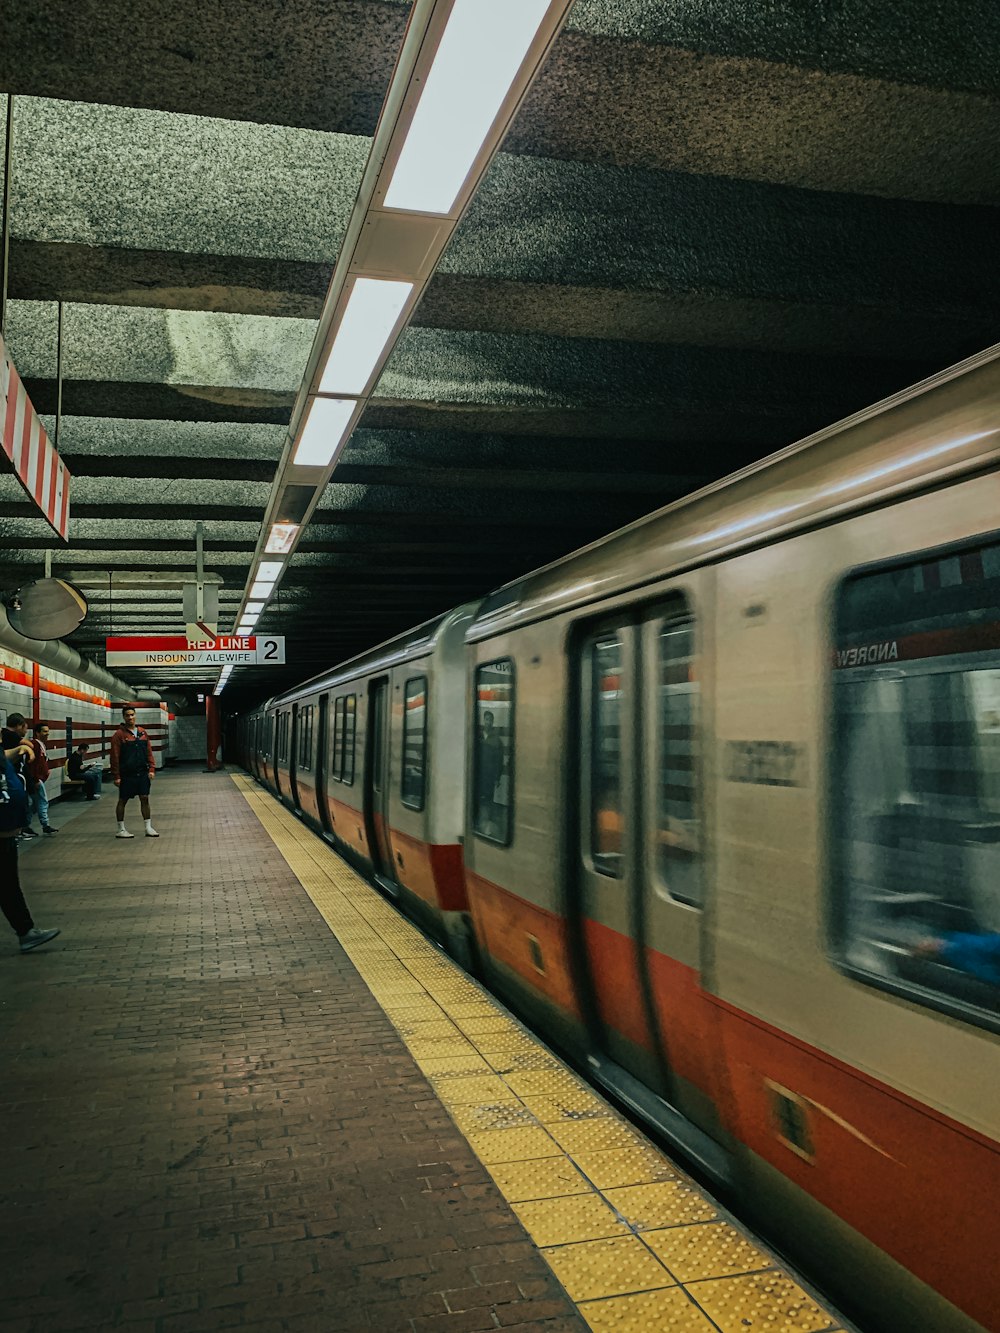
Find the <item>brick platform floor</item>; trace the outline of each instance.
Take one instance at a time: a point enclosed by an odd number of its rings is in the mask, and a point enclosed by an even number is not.
[[[158,776],[151,797],[160,839],[114,840],[113,798],[88,806],[58,837],[23,850],[22,881],[37,924],[63,928],[53,944],[21,957],[13,934],[0,935],[0,1120],[0,1333],[116,1328],[166,1333],[223,1329],[470,1333],[500,1327],[562,1333],[586,1327],[254,815],[227,776],[182,771]],[[141,835],[137,809],[128,823]]]

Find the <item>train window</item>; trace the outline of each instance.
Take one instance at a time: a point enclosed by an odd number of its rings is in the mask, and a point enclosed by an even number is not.
[[[313,714],[313,705],[299,709],[298,722],[298,745],[297,768],[304,770],[312,769]]]
[[[345,706],[343,750],[344,754],[343,773],[342,780],[348,785],[353,784],[355,775],[356,706],[356,695],[352,694],[346,697]]]
[[[277,726],[277,761],[283,764],[287,763],[288,757],[288,729],[289,713],[278,713]]]
[[[502,659],[479,666],[475,676],[475,733],[473,767],[473,825],[475,833],[485,839],[505,845],[510,844],[512,832],[515,681],[514,663],[509,659]]]
[[[404,689],[403,752],[401,771],[401,798],[404,805],[416,810],[423,810],[425,800],[427,733],[427,680],[425,675],[407,680]]]
[[[699,689],[694,658],[694,625],[690,619],[673,617],[662,624],[659,633],[658,815],[657,826],[657,869],[660,880],[672,898],[699,908],[703,902],[697,788]]]
[[[337,781],[343,781],[343,739],[345,704],[345,697],[340,697],[335,700],[333,734],[333,749],[331,769],[331,777]]]
[[[607,635],[589,645],[590,701],[590,812],[589,825],[590,853],[596,871],[616,877],[621,874],[623,826],[621,754],[623,647],[620,637]]]
[[[837,603],[834,672],[834,845],[838,947],[847,967],[926,1002],[974,1017],[985,1010],[994,1023],[1000,1012],[1000,613],[1000,543],[934,553],[910,563],[859,573],[842,584]]]

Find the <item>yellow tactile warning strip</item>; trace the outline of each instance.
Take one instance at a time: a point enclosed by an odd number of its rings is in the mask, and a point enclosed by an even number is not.
[[[678,1333],[816,1333],[841,1326],[756,1243],[721,1215],[715,1203],[386,901],[329,848],[251,780],[232,777],[407,1046],[414,1059],[592,1329],[631,1333],[667,1330]]]

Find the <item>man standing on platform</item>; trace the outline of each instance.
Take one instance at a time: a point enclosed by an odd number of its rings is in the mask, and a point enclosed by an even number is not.
[[[146,837],[159,837],[152,824],[149,798],[150,784],[155,775],[155,763],[149,738],[144,729],[136,724],[136,709],[130,704],[122,708],[123,721],[111,738],[110,767],[113,781],[119,792],[116,808],[117,828],[116,837],[120,839],[135,837],[126,829],[124,821],[126,804],[134,796],[139,796]]]
[[[29,828],[31,812],[38,812],[43,834],[54,835],[58,831],[49,823],[49,803],[46,786],[51,770],[47,754],[47,745],[50,729],[47,723],[40,722],[33,728],[32,755],[27,767],[29,806]]]

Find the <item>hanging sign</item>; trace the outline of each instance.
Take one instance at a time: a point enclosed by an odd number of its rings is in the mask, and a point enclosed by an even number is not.
[[[66,540],[68,535],[71,475],[50,442],[39,417],[26,393],[24,386],[0,336],[0,446],[24,489],[47,522],[61,539]]]
[[[285,661],[285,636],[225,635],[198,640],[176,635],[115,637],[106,639],[106,663],[108,667],[203,667],[233,665],[283,665]]]

